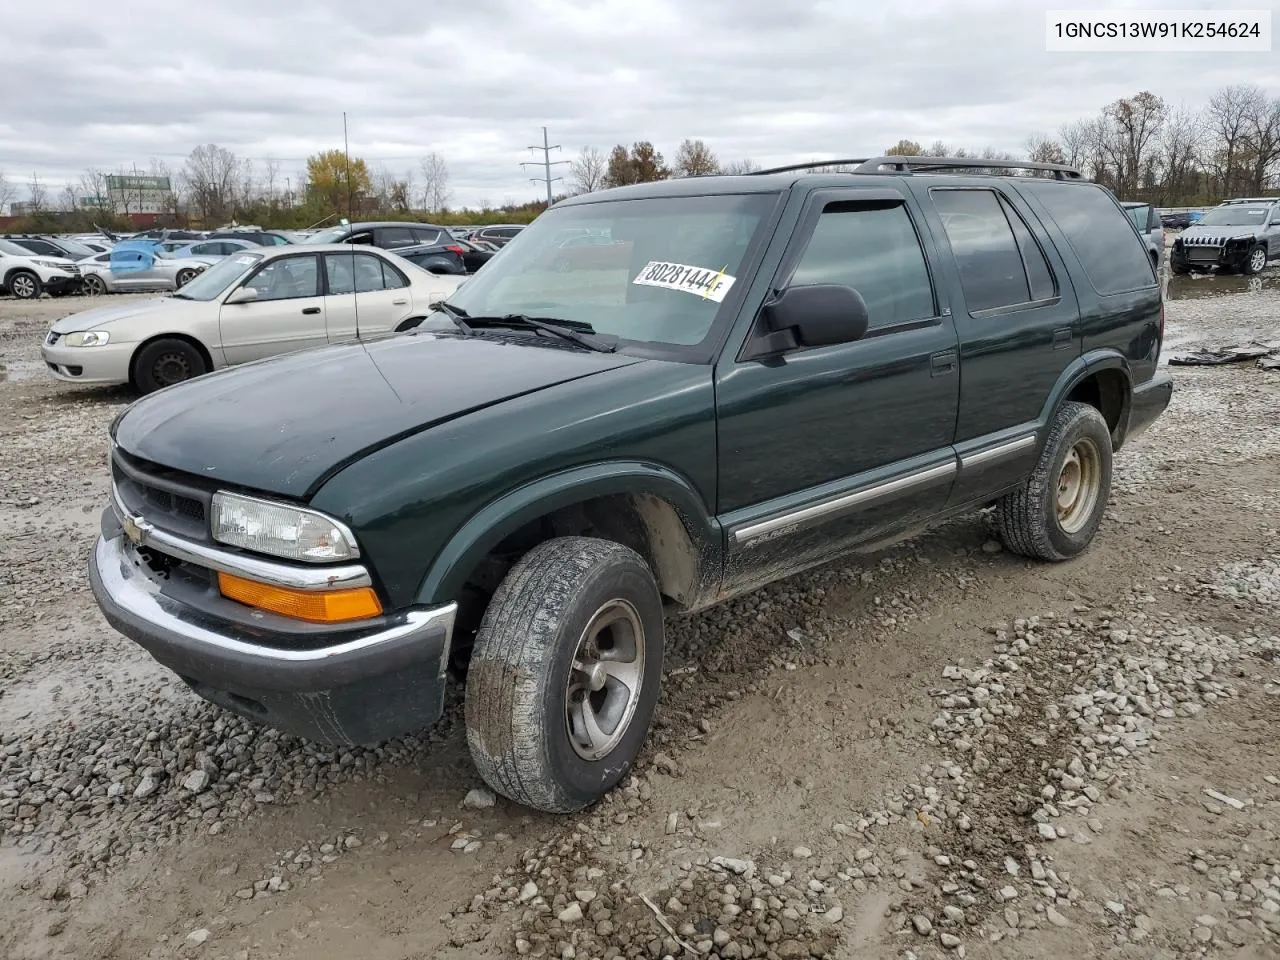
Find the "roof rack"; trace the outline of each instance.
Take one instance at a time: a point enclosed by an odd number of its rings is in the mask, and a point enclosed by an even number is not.
[[[1271,203],[1280,202],[1280,196],[1272,196],[1270,197],[1240,198],[1235,198],[1223,200],[1219,205],[1242,204]]]
[[[1083,174],[1076,168],[1063,164],[1030,161],[985,159],[954,157],[900,156],[891,155],[871,158],[843,159],[816,161],[783,166],[757,171],[755,175],[789,172],[832,166],[856,165],[848,172],[856,174],[878,174],[889,173],[910,174],[914,172],[936,172],[961,169],[1022,169],[1052,172],[1056,180],[1085,180]]]

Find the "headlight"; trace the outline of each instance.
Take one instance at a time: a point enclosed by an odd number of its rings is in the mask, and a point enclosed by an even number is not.
[[[344,560],[359,556],[359,550],[351,531],[343,524],[318,512],[292,506],[219,491],[212,498],[211,528],[214,539],[222,543],[292,560],[319,562]]]
[[[74,332],[67,334],[63,341],[66,346],[75,347],[89,347],[105,345],[109,340],[109,332],[100,330]]]
[[[45,268],[68,272],[68,265],[54,261],[39,259],[34,259],[32,262],[37,265]]]

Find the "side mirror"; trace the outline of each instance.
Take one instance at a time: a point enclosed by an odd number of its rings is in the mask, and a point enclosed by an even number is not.
[[[224,303],[229,305],[249,303],[257,299],[259,295],[257,289],[250,287],[240,287],[227,297]]]
[[[748,359],[774,354],[801,347],[818,347],[858,341],[865,336],[869,327],[869,313],[863,297],[852,287],[836,284],[816,284],[786,288],[779,296],[764,307],[764,317],[769,333],[757,339],[757,343],[749,352]]]

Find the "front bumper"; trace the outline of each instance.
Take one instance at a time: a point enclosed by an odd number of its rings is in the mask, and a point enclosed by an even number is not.
[[[57,275],[43,281],[43,289],[51,295],[58,295],[76,292],[82,288],[83,282],[82,277],[78,275]]]
[[[1234,242],[1223,245],[1188,245],[1180,241],[1170,249],[1170,265],[1177,268],[1208,270],[1214,268],[1241,269],[1247,262],[1249,252],[1255,244],[1251,241],[1246,243]]]
[[[198,695],[232,712],[314,741],[339,744],[372,744],[431,725],[442,712],[455,605],[433,608],[413,608],[380,620],[375,626],[292,633],[247,626],[222,619],[166,593],[166,579],[155,575],[109,512],[89,562],[90,586],[106,618],[115,629],[144,647],[157,661],[179,675]]]
[[[54,378],[68,382],[87,384],[124,384],[130,381],[130,365],[136,344],[109,342],[103,346],[83,347],[71,347],[43,342],[41,346],[41,354]]]

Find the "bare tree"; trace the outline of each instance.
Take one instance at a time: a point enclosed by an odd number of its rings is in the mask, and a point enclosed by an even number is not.
[[[743,159],[730,162],[721,166],[721,173],[729,175],[743,175],[753,173],[761,169],[761,165],[748,158]]]
[[[1091,120],[1081,119],[1064,125],[1060,128],[1058,140],[1067,164],[1078,169],[1085,168],[1089,158],[1094,128]],[[1088,173],[1092,175],[1091,169]]]
[[[1259,95],[1251,102],[1243,138],[1248,166],[1247,192],[1256,195],[1261,193],[1267,186],[1280,164],[1280,98],[1269,99],[1259,91]]]
[[[1193,195],[1199,191],[1200,165],[1205,137],[1203,113],[1180,107],[1170,112],[1156,146],[1156,170],[1160,193],[1156,199],[1164,203]]]
[[[714,154],[702,139],[685,139],[679,146],[675,159],[675,174],[682,176],[703,176],[719,173],[719,163]]]
[[[193,149],[184,166],[182,174],[191,201],[205,220],[223,219],[235,203],[237,184],[243,170],[235,155],[231,151],[214,144],[204,144]]]
[[[569,180],[574,194],[591,193],[601,188],[607,167],[607,160],[602,152],[596,147],[583,147],[576,158],[571,162],[569,170]]]
[[[48,196],[47,191],[37,172],[33,172],[28,189],[28,205],[31,215],[38,215],[47,209]]]
[[[1258,87],[1250,85],[1231,85],[1222,88],[1211,97],[1206,112],[1209,126],[1215,138],[1211,159],[1223,195],[1230,195],[1240,179],[1239,162],[1249,124],[1249,116],[1259,108],[1257,102],[1264,96]]]
[[[94,207],[102,211],[113,212],[106,189],[105,176],[102,171],[92,167],[86,169],[79,179],[79,192],[84,201],[91,200]]]
[[[265,192],[265,197],[269,205],[274,206],[276,202],[276,193],[280,172],[280,164],[278,160],[268,158],[263,161],[263,175],[262,179]]]
[[[64,186],[60,196],[60,201],[62,208],[69,212],[74,213],[79,211],[81,205],[78,185],[72,182],[68,182]]]
[[[450,197],[449,182],[450,176],[446,162],[438,153],[432,152],[421,158],[420,167],[423,178],[423,194],[424,208],[431,213],[446,210]]]
[[[16,193],[16,188],[7,177],[2,169],[0,172],[0,213],[1,215],[12,200]]]
[[[1066,160],[1063,146],[1056,140],[1041,132],[1034,132],[1026,141],[1027,159],[1032,162],[1066,164]]]

